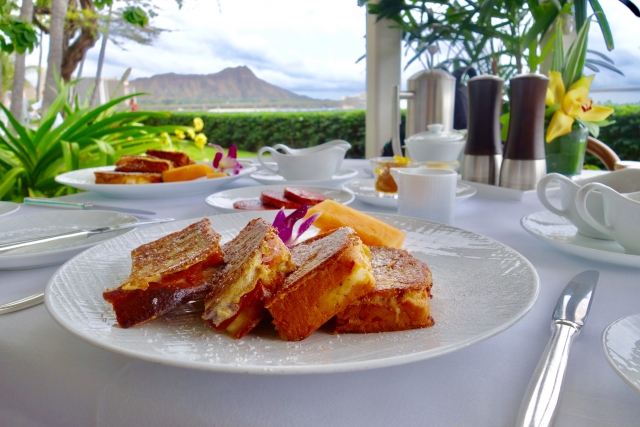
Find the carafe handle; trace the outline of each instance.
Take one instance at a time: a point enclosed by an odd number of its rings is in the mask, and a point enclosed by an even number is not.
[[[613,227],[599,222],[590,214],[586,206],[586,201],[589,193],[596,190],[601,192],[604,200],[605,194],[603,193],[609,193],[619,195],[616,191],[605,185],[598,183],[589,183],[581,188],[576,195],[575,202],[577,210],[582,219],[594,228],[604,234],[609,235],[613,232]],[[603,199],[603,205],[605,202]]]
[[[262,155],[266,152],[272,153],[271,154],[273,159],[275,160],[275,155],[280,154],[276,150],[271,147],[263,147],[259,149],[257,156],[259,163],[267,170],[276,174],[278,174],[279,173],[277,169],[273,169],[269,166],[267,164],[264,160],[263,162]]]

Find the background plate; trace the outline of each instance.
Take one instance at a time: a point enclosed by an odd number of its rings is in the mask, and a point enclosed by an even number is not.
[[[627,267],[640,268],[640,255],[626,254],[623,247],[613,240],[604,240],[587,237],[580,234],[575,226],[569,220],[547,211],[543,211],[527,215],[521,219],[521,224],[524,229],[537,238],[561,251],[587,259]]]
[[[50,211],[0,218],[0,243],[51,235],[74,230],[79,230],[110,226],[137,221],[137,218],[127,214],[109,211],[91,210],[64,210],[62,211]],[[86,249],[105,240],[122,234],[132,230],[126,229],[73,240],[66,240],[52,243],[50,247],[35,249],[23,253],[15,254],[0,255],[0,269],[17,269],[41,267],[60,264]]]
[[[292,187],[322,193],[339,203],[346,205],[350,204],[354,200],[355,196],[350,192],[330,187],[326,187],[291,185],[273,185],[269,186],[259,186],[238,188],[224,191],[213,194],[206,198],[206,203],[222,213],[230,213],[245,212],[242,210],[233,209],[233,204],[237,201],[249,199],[259,199],[262,191],[267,190],[271,190],[283,192],[286,187]]]
[[[385,194],[378,192],[375,188],[375,179],[363,179],[348,182],[343,185],[343,188],[353,193],[359,201],[372,205],[390,208],[397,208],[398,204],[398,199],[397,194]],[[475,195],[477,191],[474,187],[458,182],[456,190],[456,203],[465,200]]]
[[[0,201],[0,216],[14,211],[18,209],[20,206],[19,204],[11,202]]]
[[[523,317],[535,302],[539,289],[537,272],[524,257],[509,247],[485,237],[452,226],[393,215],[373,214],[378,218],[408,232],[404,247],[417,257],[429,264],[433,272],[432,311],[436,324],[430,328],[398,332],[334,335],[324,327],[302,342],[287,342],[279,339],[272,325],[264,323],[239,341],[223,333],[216,333],[199,318],[199,314],[183,308],[157,319],[129,329],[117,327],[112,307],[101,297],[104,289],[118,287],[130,272],[130,251],[140,245],[182,228],[195,220],[184,221],[142,229],[108,241],[81,254],[68,262],[56,272],[47,285],[45,302],[49,311],[62,326],[81,338],[100,347],[139,359],[183,367],[216,371],[271,374],[321,373],[360,370],[395,365],[443,355],[477,343],[503,331]],[[259,213],[248,212],[209,217],[214,227],[228,242],[253,218],[262,217],[271,222],[276,212]]]
[[[608,326],[604,331],[602,337],[602,346],[607,360],[612,367],[622,379],[638,392],[640,392],[640,314],[635,314],[615,321]]]
[[[357,176],[358,172],[352,169],[342,169],[330,179],[326,180],[308,180],[288,181],[282,176],[263,169],[254,173],[250,177],[261,184],[267,185],[276,184],[299,185],[310,185],[319,186],[338,187],[345,182]]]
[[[210,193],[234,181],[255,171],[255,167],[243,167],[239,174],[226,177],[210,179],[201,179],[189,181],[167,183],[139,184],[130,185],[126,184],[95,184],[94,171],[113,171],[116,166],[105,166],[103,167],[82,169],[58,175],[55,179],[58,183],[80,189],[97,193],[109,198],[134,199],[149,199],[182,197],[195,194]]]

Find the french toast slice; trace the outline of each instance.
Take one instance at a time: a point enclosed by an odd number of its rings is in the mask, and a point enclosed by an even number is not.
[[[110,171],[94,171],[96,185],[97,184],[149,184],[162,182],[162,175],[158,173],[122,172]]]
[[[364,333],[396,331],[427,327],[434,325],[434,320],[430,312],[431,289],[433,284],[431,271],[427,265],[404,250],[386,247],[370,247],[373,273],[376,281],[376,289],[351,304],[344,310],[337,314],[335,333]]]
[[[294,269],[288,249],[277,235],[277,230],[261,218],[252,220],[232,241],[222,245],[226,264],[211,281],[210,290],[205,299],[205,310],[202,317],[205,322],[218,331],[226,331],[235,338],[240,338],[258,325],[266,313],[264,304],[281,286],[285,279],[287,273]]]
[[[169,160],[155,157],[145,156],[136,156],[124,155],[117,160],[115,164],[115,171],[120,172],[133,172],[156,173],[161,173],[174,167],[174,163]]]
[[[213,230],[209,220],[205,218],[181,230],[134,249],[131,254],[132,262],[131,272],[127,280],[118,288],[104,291],[103,298],[112,304],[116,315],[116,320],[121,327],[127,328],[159,316],[186,302],[204,297],[211,278],[217,274],[218,267],[224,263],[223,253],[219,243],[221,236]]]
[[[186,153],[182,152],[178,152],[158,150],[152,150],[150,149],[146,151],[146,155],[157,158],[168,160],[172,162],[176,167],[184,166],[192,164],[195,164],[195,161],[190,158]]]
[[[274,318],[273,322],[281,338],[291,341],[298,341],[306,338],[326,322],[353,302],[375,289],[375,279],[371,270],[371,262],[369,250],[362,242],[352,228],[343,227],[314,237],[291,248],[291,258],[298,268],[286,278],[282,290],[267,302],[266,307]]]

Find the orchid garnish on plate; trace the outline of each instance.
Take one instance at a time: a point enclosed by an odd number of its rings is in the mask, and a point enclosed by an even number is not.
[[[283,208],[278,212],[274,220],[273,225],[278,231],[278,235],[286,246],[290,247],[296,244],[300,236],[310,228],[313,223],[322,213],[316,213],[310,216],[301,223],[297,231],[294,232],[295,224],[306,216],[308,209],[308,205],[304,204],[302,206],[287,216],[285,213]]]
[[[237,148],[235,144],[233,144],[229,147],[228,152],[226,156],[224,154],[224,150],[221,146],[214,144],[209,144],[209,146],[213,147],[218,150],[215,155],[213,161],[213,166],[216,171],[223,172],[233,171],[234,175],[239,173],[243,166],[237,161]]]

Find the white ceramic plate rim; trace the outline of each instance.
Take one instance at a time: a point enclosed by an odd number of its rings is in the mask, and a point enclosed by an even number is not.
[[[8,214],[16,211],[20,206],[20,204],[12,202],[10,202],[0,201],[0,216]]]
[[[397,365],[439,356],[468,347],[498,334],[515,324],[530,310],[537,298],[539,291],[539,279],[536,271],[529,261],[516,251],[496,241],[469,231],[450,226],[393,215],[383,214],[372,214],[384,219],[399,221],[411,221],[426,225],[431,224],[471,235],[476,239],[481,238],[490,244],[501,248],[518,261],[519,271],[525,271],[529,279],[523,285],[528,292],[526,297],[511,311],[508,319],[501,319],[490,324],[490,329],[480,332],[475,332],[464,339],[434,348],[401,355],[356,361],[326,364],[292,365],[285,366],[217,364],[213,362],[207,363],[181,359],[171,359],[164,355],[155,355],[129,349],[106,342],[77,327],[62,314],[56,311],[55,306],[59,304],[53,295],[52,287],[58,278],[66,274],[65,269],[75,258],[61,267],[48,282],[45,297],[46,306],[56,321],[63,327],[80,338],[99,347],[121,354],[147,361],[188,368],[237,373],[270,374],[298,374],[339,372],[378,368]],[[231,214],[245,220],[259,216],[270,217],[265,215],[258,215],[254,212]],[[83,257],[106,253],[99,247],[95,247],[79,256]],[[177,227],[186,226],[192,219],[173,224]],[[58,295],[66,301],[71,301],[68,295]],[[407,332],[428,332],[430,328]],[[388,332],[387,334],[402,334],[405,332]],[[518,289],[518,295],[522,295],[522,289]],[[213,218],[230,217],[227,214],[223,216]],[[127,236],[135,238],[135,234]]]
[[[81,169],[58,175],[55,179],[58,183],[83,190],[90,191],[111,196],[118,195],[123,197],[132,195],[147,194],[151,196],[142,196],[142,198],[167,198],[180,197],[178,189],[187,189],[189,195],[199,192],[204,192],[221,187],[240,178],[255,172],[256,168],[252,166],[243,167],[238,174],[224,177],[207,180],[202,179],[187,181],[165,183],[141,184],[98,184],[90,180],[80,181],[73,177],[81,173],[82,175],[96,171],[111,171],[115,169],[115,166],[105,166],[101,167]]]
[[[5,270],[14,270],[35,268],[61,264],[66,255],[70,258],[76,254],[96,245],[102,243],[104,239],[99,241],[68,246],[56,249],[44,250],[33,253],[29,253],[10,255],[4,255],[0,257],[0,271]],[[126,222],[132,222],[137,221],[136,217],[126,213],[102,210],[75,210],[70,212],[76,213],[80,212],[84,215],[109,214],[116,216],[128,217]],[[24,215],[35,216],[43,216],[46,212],[38,212]],[[133,228],[122,231],[118,236],[126,234],[134,230]],[[60,211],[55,213],[64,215],[64,211]],[[4,267],[9,263],[10,267]]]
[[[635,381],[630,378],[618,365],[610,353],[615,350],[608,345],[608,336],[612,333],[621,333],[616,330],[620,328],[620,324],[626,321],[634,321],[640,330],[640,313],[635,314],[624,317],[617,320],[608,325],[603,332],[601,342],[604,354],[607,361],[613,369],[624,381],[636,391],[640,393],[640,373],[636,374]],[[635,340],[640,339],[640,337],[634,337]]]
[[[245,212],[245,210],[230,208],[216,204],[217,199],[221,198],[230,199],[256,199],[260,197],[261,191],[268,190],[283,191],[285,187],[292,187],[324,193],[331,192],[341,193],[345,198],[343,202],[339,202],[347,206],[355,200],[355,196],[352,192],[338,188],[317,186],[292,185],[282,184],[280,185],[242,187],[234,189],[226,190],[212,194],[205,199],[206,203],[221,212],[230,213]],[[245,193],[245,192],[253,194],[245,197],[238,195],[238,193]]]
[[[570,243],[557,241],[546,235],[537,232],[537,230],[532,229],[527,225],[527,221],[542,213],[555,216],[560,219],[562,218],[550,212],[544,211],[538,212],[526,215],[520,221],[522,227],[533,236],[563,252],[571,254],[580,257],[595,261],[633,268],[640,268],[640,256],[630,254],[613,252],[605,250],[586,247]],[[568,224],[568,226],[576,227],[571,224]]]

